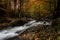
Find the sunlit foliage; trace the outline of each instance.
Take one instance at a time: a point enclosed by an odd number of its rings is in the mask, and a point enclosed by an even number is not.
[[[54,9],[54,1],[50,0],[45,0],[47,1],[43,0],[27,0],[27,3],[25,0],[22,6],[21,5],[22,10],[21,8],[22,12],[23,12],[27,14],[31,13],[30,14],[33,18],[37,13],[39,16],[39,13],[41,17],[44,16],[44,18],[51,17],[52,17],[52,16]],[[35,13],[36,13],[36,14],[35,15]],[[33,17],[33,15],[34,15],[34,16]]]
[[[52,17],[54,9],[56,8],[56,5],[57,1],[55,0],[8,0],[10,1],[6,0],[5,1],[3,0],[4,1],[1,0],[1,2],[7,2],[1,6],[5,7],[4,8],[15,15],[18,15],[23,13],[25,15],[26,14],[27,16],[27,14],[31,16],[31,17],[35,17],[36,14],[41,16],[38,17],[42,17],[46,18],[49,17],[47,18]],[[0,4],[1,4],[1,3],[0,2]],[[4,9],[4,11],[5,11],[5,10]]]

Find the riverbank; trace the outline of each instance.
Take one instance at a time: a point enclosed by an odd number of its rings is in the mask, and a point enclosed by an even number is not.
[[[26,22],[33,19],[23,17],[21,18],[16,18],[6,17],[4,18],[0,18],[0,29],[10,26],[20,26],[26,23],[28,23]]]

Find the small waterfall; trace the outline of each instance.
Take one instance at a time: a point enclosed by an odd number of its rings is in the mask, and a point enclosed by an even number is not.
[[[33,27],[35,27],[40,24],[43,25],[50,25],[52,24],[47,22],[44,24],[44,22],[42,21],[36,22],[36,20],[31,20],[33,21],[30,21],[22,26],[15,27],[13,28],[7,29],[0,31],[0,40],[2,40],[7,39],[11,37],[18,36],[19,35],[27,29]],[[15,33],[19,31],[21,33],[17,34],[19,33]]]

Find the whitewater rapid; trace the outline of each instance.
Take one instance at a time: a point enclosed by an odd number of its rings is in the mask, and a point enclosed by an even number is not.
[[[3,29],[5,30],[0,31],[0,40],[4,40],[12,37],[17,36],[19,35],[27,29],[33,27],[34,27],[40,24],[43,25],[50,25],[52,24],[48,22],[44,23],[43,21],[36,22],[36,20],[31,20],[33,21],[30,21],[22,26],[19,26],[8,29]],[[19,31],[21,33],[17,34],[19,33],[15,33]]]

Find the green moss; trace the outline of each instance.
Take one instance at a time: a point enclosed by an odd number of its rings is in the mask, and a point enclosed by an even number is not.
[[[57,40],[60,40],[60,36],[59,37],[58,35]]]
[[[60,30],[60,18],[58,18],[56,19],[57,23],[56,27]]]

